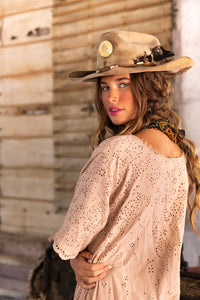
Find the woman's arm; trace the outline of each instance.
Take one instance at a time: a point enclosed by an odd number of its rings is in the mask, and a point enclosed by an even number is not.
[[[95,283],[100,280],[106,276],[108,271],[113,267],[104,263],[100,263],[96,264],[90,263],[89,264],[88,259],[90,259],[94,256],[88,251],[84,251],[80,253],[79,254],[75,259],[71,259],[70,262],[71,266],[74,271],[76,277],[76,281],[80,284],[82,288],[86,289],[90,289],[94,288],[96,284]]]
[[[112,192],[114,179],[115,179],[116,167],[116,159],[111,159],[112,153],[103,147],[103,149],[99,147],[101,149],[95,149],[90,159],[81,172],[76,186],[74,196],[69,208],[63,224],[60,228],[57,233],[49,237],[49,241],[53,241],[53,248],[63,260],[73,259],[90,244],[90,243],[105,226],[108,218],[110,207],[110,196]]]

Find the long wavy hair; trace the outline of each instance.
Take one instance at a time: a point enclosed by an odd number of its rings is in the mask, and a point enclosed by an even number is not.
[[[135,118],[127,123],[122,125],[114,125],[109,118],[102,102],[101,97],[102,90],[101,92],[100,82],[101,78],[98,79],[97,83],[95,104],[99,120],[99,125],[92,139],[93,148],[98,145],[109,136],[129,134],[134,134],[149,125],[153,119],[167,119],[178,128],[180,128],[180,118],[174,110],[173,108],[171,80],[170,76],[162,72],[150,72],[146,73],[130,74],[132,91],[137,107],[137,113]],[[197,150],[193,142],[186,138],[184,138],[179,144],[180,147],[185,154],[186,158],[187,171],[189,176],[188,205],[190,212],[190,222],[193,229],[196,233],[200,235],[196,228],[195,223],[197,213],[200,212],[200,161],[197,154]],[[195,190],[195,194],[193,202],[191,199],[191,194],[194,188]]]

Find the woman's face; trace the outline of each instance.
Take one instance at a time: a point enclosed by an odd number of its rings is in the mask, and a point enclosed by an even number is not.
[[[102,92],[102,101],[109,117],[113,124],[117,125],[121,125],[126,123],[135,118],[137,109],[137,105],[132,93],[131,84],[130,74],[125,74],[121,75],[117,75],[107,76],[101,78],[100,85]]]

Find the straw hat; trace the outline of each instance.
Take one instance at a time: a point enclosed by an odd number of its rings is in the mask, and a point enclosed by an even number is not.
[[[99,40],[97,47],[97,70],[79,71],[71,72],[68,76],[68,78],[74,81],[95,81],[98,77],[111,75],[131,73],[152,72],[161,71],[169,73],[173,75],[180,74],[185,72],[192,67],[194,63],[192,59],[184,56],[174,59],[174,54],[170,51],[166,50],[161,46],[159,41],[155,36],[143,33],[124,31],[112,31],[101,34]]]

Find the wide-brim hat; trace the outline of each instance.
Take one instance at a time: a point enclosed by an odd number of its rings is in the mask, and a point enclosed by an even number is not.
[[[120,74],[150,72],[166,72],[173,75],[182,74],[192,67],[194,63],[190,57],[183,56],[178,58],[174,58],[174,53],[161,47],[159,40],[155,36],[144,33],[125,31],[112,31],[101,34],[97,46],[97,66],[96,70],[80,71],[76,71],[69,73],[68,78],[74,81],[94,81],[99,77]]]

